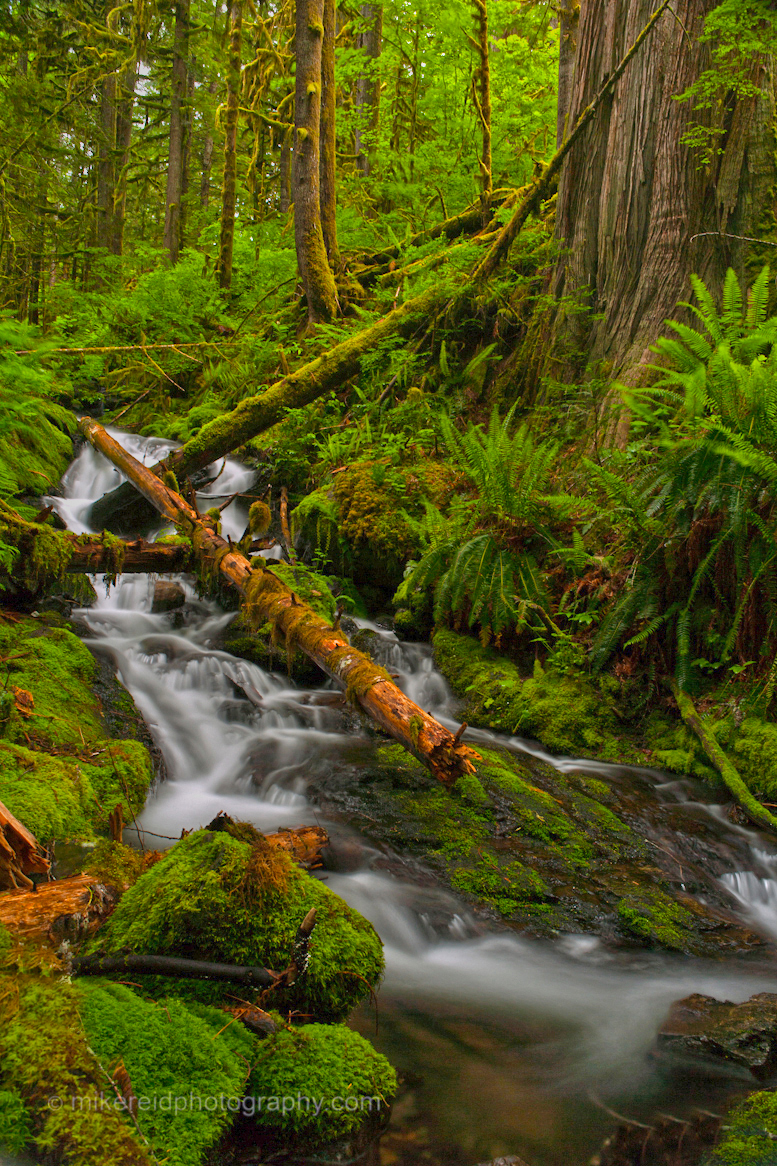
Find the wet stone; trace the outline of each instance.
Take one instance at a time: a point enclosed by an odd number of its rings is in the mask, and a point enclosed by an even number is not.
[[[675,1003],[657,1038],[658,1051],[730,1062],[748,1069],[760,1081],[777,1074],[777,993],[760,993],[740,1004],[719,1001],[702,994],[693,994]]]
[[[160,580],[155,583],[152,613],[157,614],[177,609],[183,607],[186,602],[186,596],[183,587],[177,582]]]

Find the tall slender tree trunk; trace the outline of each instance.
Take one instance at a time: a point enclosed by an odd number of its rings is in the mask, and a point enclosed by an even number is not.
[[[557,148],[561,145],[569,129],[569,112],[572,90],[580,10],[578,6],[570,0],[568,6],[558,8],[559,32],[560,36],[559,45],[558,89],[557,106]]]
[[[411,183],[414,179],[415,167],[415,155],[417,136],[417,125],[418,103],[420,84],[420,34],[423,18],[422,5],[418,4],[414,30],[413,49],[412,76],[410,99],[410,116],[408,150],[410,161],[409,175]]]
[[[354,142],[357,169],[365,176],[370,174],[375,145],[375,136],[379,125],[380,105],[380,83],[377,66],[382,48],[383,5],[369,3],[361,6],[359,11],[364,26],[356,39],[356,48],[362,50],[366,58],[365,71],[358,79],[355,88],[354,105],[357,115]]]
[[[332,319],[337,315],[338,303],[334,277],[327,256],[321,222],[320,205],[320,124],[321,116],[323,17],[323,0],[297,0],[296,17],[295,137],[293,167],[293,186],[296,254],[300,273],[307,300],[309,324]]]
[[[209,122],[204,139],[201,160],[200,205],[203,210],[208,208],[210,195],[210,185],[214,145],[214,138],[211,124]],[[208,88],[208,93],[212,96],[218,92],[218,81],[212,80]]]
[[[172,263],[178,262],[181,246],[181,210],[184,152],[184,125],[187,88],[190,10],[190,0],[176,0],[173,51],[168,164],[165,203],[164,244]]]
[[[287,214],[291,205],[291,183],[292,155],[290,134],[288,130],[284,135],[281,143],[279,165],[279,210],[281,214]]]
[[[116,101],[116,74],[110,74],[103,79],[100,89],[100,115],[97,172],[96,221],[95,242],[99,248],[111,249],[115,191]]]
[[[482,131],[482,148],[480,162],[480,178],[485,209],[488,209],[488,202],[493,187],[492,166],[491,94],[487,0],[474,0],[477,36],[476,46],[478,51],[479,63],[473,79],[473,93]]]
[[[676,302],[688,297],[688,274],[696,271],[715,292],[729,265],[743,271],[747,244],[729,236],[762,236],[765,213],[774,221],[773,193],[777,179],[774,150],[775,86],[770,60],[753,60],[752,74],[761,94],[733,101],[725,111],[692,111],[692,103],[675,101],[711,63],[709,46],[698,41],[706,16],[717,0],[678,0],[658,20],[648,45],[634,57],[615,90],[566,157],[561,173],[556,213],[557,237],[565,252],[555,272],[555,292],[577,298],[577,309],[559,318],[556,332],[567,341],[579,361],[601,362],[608,376],[616,375],[630,384],[644,383],[654,357],[649,348],[661,333],[665,317],[677,317]],[[568,123],[574,122],[657,7],[654,0],[582,0]],[[706,168],[681,140],[692,119],[721,117],[720,155]]]
[[[323,0],[322,79],[320,127],[320,152],[319,169],[321,224],[327,256],[332,270],[337,271],[341,265],[337,237],[336,216],[336,102],[335,66],[336,0]]]
[[[118,176],[116,182],[111,229],[110,249],[114,255],[121,256],[123,251],[127,185],[127,175],[130,159],[133,109],[137,79],[137,65],[134,63],[120,75],[118,99],[116,109],[116,145]]]
[[[230,8],[230,34],[227,85],[227,103],[225,120],[224,162],[218,267],[218,283],[223,290],[231,287],[235,218],[237,162],[237,135],[239,115],[239,98],[241,71],[242,0],[232,0]]]

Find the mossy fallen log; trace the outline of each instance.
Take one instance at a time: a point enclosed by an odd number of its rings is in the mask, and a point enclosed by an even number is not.
[[[777,818],[768,811],[753,795],[730,760],[698,713],[691,697],[680,689],[675,681],[671,681],[670,686],[683,720],[688,727],[698,738],[709,759],[718,771],[730,792],[755,825],[777,831]]]
[[[345,690],[348,697],[426,766],[443,784],[452,785],[458,778],[474,772],[477,755],[397,688],[386,671],[350,645],[347,639],[302,602],[260,558],[250,561],[215,532],[180,495],[168,487],[122,448],[97,422],[83,417],[78,426],[89,442],[117,466],[162,515],[190,537],[205,574],[223,574],[246,598],[246,611],[254,626],[267,622],[282,635],[289,650],[298,648]]]
[[[112,956],[94,954],[73,959],[72,970],[74,975],[114,976],[118,973],[130,972],[137,975],[153,975],[180,978],[190,978],[233,982],[249,987],[274,987],[279,976],[261,966],[248,967],[150,954],[128,954]]]

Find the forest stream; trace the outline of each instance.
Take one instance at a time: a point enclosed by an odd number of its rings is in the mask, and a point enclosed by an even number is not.
[[[136,827],[126,830],[124,839],[163,849],[182,832],[205,824],[222,810],[265,831],[319,822],[331,834],[333,858],[323,876],[329,887],[373,922],[384,944],[387,968],[375,1008],[363,1005],[352,1021],[401,1072],[403,1085],[376,1162],[470,1166],[500,1154],[518,1153],[532,1166],[584,1166],[616,1121],[611,1111],[644,1121],[657,1111],[683,1118],[696,1106],[709,1110],[753,1086],[746,1073],[674,1065],[651,1054],[654,1037],[672,1002],[694,991],[734,1002],[777,987],[774,965],[766,956],[710,961],[652,951],[612,951],[593,935],[563,934],[549,940],[526,938],[475,918],[468,906],[428,877],[413,881],[387,847],[352,829],[341,812],[328,817],[326,791],[333,774],[368,759],[376,741],[345,708],[330,682],[308,690],[218,648],[220,636],[233,615],[200,598],[185,579],[187,602],[179,614],[151,614],[154,583],[146,576],[123,576],[107,591],[98,577],[95,606],[75,612],[92,652],[109,656],[145,718],[164,757],[167,775],[153,790]],[[761,835],[726,821],[714,805],[702,805],[697,786],[659,772],[549,755],[531,742],[470,729],[467,739],[539,756],[563,771],[580,770],[608,783],[637,788],[642,797],[678,804],[690,820],[704,817],[738,864],[719,880],[741,922],[777,942],[777,847]],[[378,633],[400,688],[449,727],[457,726],[456,703],[424,644],[403,643],[382,626],[358,621]],[[71,531],[86,532],[90,504],[118,483],[120,474],[89,446],[84,446],[63,480],[63,497],[51,500]],[[229,459],[207,495],[216,502],[247,488],[253,473]],[[114,436],[141,460],[154,461],[172,445],[112,430]],[[237,539],[245,526],[246,511],[238,500],[223,511],[223,531]]]

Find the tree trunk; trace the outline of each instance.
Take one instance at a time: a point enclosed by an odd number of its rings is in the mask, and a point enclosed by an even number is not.
[[[118,177],[114,201],[114,212],[112,218],[110,248],[113,254],[121,256],[123,252],[127,179],[131,146],[132,121],[137,77],[137,65],[133,64],[121,74],[116,116],[116,145],[118,168]]]
[[[556,143],[558,149],[571,128],[569,118],[580,11],[579,6],[571,1],[568,7],[560,7],[558,11],[560,40],[559,45],[558,89],[557,100],[557,136]]]
[[[357,169],[365,176],[369,176],[375,147],[375,137],[379,124],[380,102],[380,83],[377,63],[380,59],[382,43],[383,5],[370,3],[360,6],[360,16],[364,26],[356,39],[356,48],[362,50],[366,58],[365,71],[355,84],[354,107],[357,114],[354,142]],[[365,129],[368,136],[365,142]]]
[[[336,223],[336,95],[335,70],[336,0],[323,0],[322,81],[320,129],[320,158],[319,167],[321,224],[327,256],[333,272],[339,270],[340,264]]]
[[[227,86],[227,103],[225,119],[224,162],[220,227],[219,255],[217,267],[219,286],[224,289],[230,289],[232,274],[236,198],[237,154],[237,138],[241,65],[242,17],[242,0],[232,0],[230,8],[230,35]]]
[[[480,163],[480,173],[484,210],[487,210],[493,184],[492,171],[491,98],[487,0],[474,0],[477,25],[477,38],[476,45],[479,56],[479,66],[473,78],[473,93],[482,131],[482,149]]]
[[[350,645],[344,635],[307,608],[260,558],[250,562],[210,528],[183,499],[125,451],[99,424],[85,417],[78,423],[81,431],[90,443],[112,461],[163,516],[190,535],[201,557],[202,566],[221,573],[246,596],[249,618],[270,623],[275,631],[282,633],[288,648],[298,648],[346,691],[347,694],[377,723],[426,766],[443,783],[450,786],[458,777],[474,772],[473,759],[479,756],[409,699],[393,683],[387,673]]]
[[[654,357],[649,348],[662,332],[665,317],[677,317],[676,301],[687,298],[689,273],[697,272],[715,294],[729,265],[742,272],[746,245],[723,235],[761,235],[759,228],[777,178],[772,133],[775,109],[774,83],[769,61],[754,61],[753,69],[763,95],[730,102],[719,141],[722,151],[709,167],[701,167],[695,152],[679,142],[691,122],[710,117],[714,111],[692,111],[692,103],[674,100],[711,64],[709,46],[698,42],[706,16],[717,0],[680,0],[658,20],[648,49],[635,57],[627,73],[566,157],[561,171],[556,216],[557,238],[565,253],[555,272],[554,292],[577,299],[575,310],[557,319],[557,336],[573,349],[579,369],[585,362],[602,362],[607,374],[634,384],[644,383]],[[656,0],[582,0],[568,123],[572,125],[650,14]]]
[[[294,144],[293,178],[295,241],[298,266],[307,301],[309,324],[332,319],[339,313],[335,280],[327,258],[320,213],[320,125],[321,115],[323,16],[324,0],[297,0],[296,15],[295,139]]]
[[[291,178],[292,156],[290,137],[288,130],[283,136],[280,149],[279,172],[279,210],[281,214],[287,214],[291,205]]]
[[[174,44],[173,51],[168,163],[165,205],[164,244],[172,263],[178,262],[181,247],[180,226],[184,152],[184,108],[187,92],[190,0],[176,0],[175,9]]]
[[[115,191],[116,100],[116,74],[110,74],[103,79],[100,91],[100,118],[97,175],[96,224],[95,242],[98,248],[110,249],[112,237],[113,214]]]
[[[214,139],[210,122],[207,128],[203,145],[201,160],[200,205],[203,210],[208,208],[210,195],[210,183],[214,144]],[[218,81],[212,80],[208,88],[208,93],[212,96],[218,92]]]

